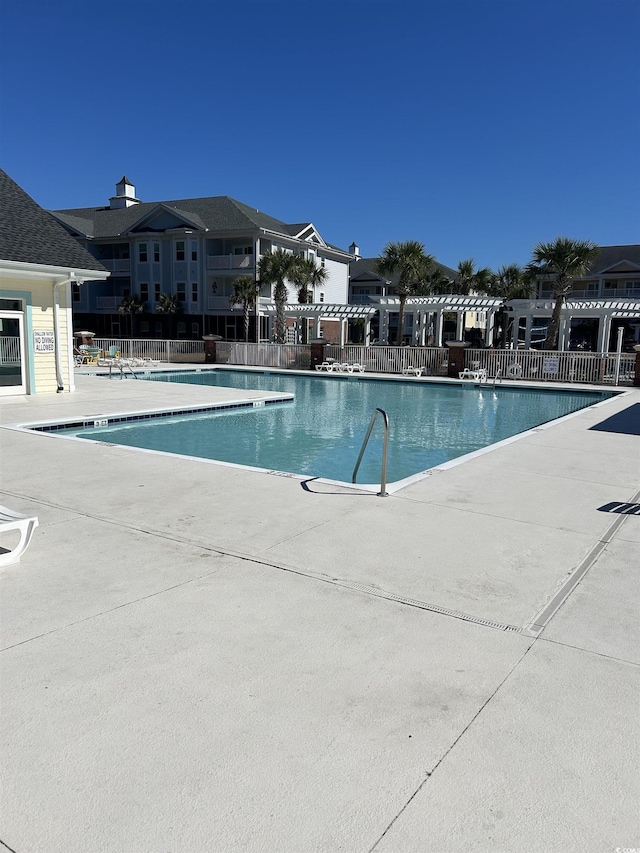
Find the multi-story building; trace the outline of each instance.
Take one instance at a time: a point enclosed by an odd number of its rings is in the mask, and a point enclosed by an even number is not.
[[[315,303],[347,304],[350,253],[326,242],[311,222],[289,224],[226,196],[151,202],[140,202],[130,181],[123,176],[107,206],[52,211],[53,215],[112,274],[108,281],[73,290],[75,325],[94,330],[99,336],[118,337],[122,336],[198,338],[205,334],[218,334],[228,339],[244,339],[243,311],[229,301],[238,275],[248,275],[257,280],[258,262],[265,252],[281,248],[314,260],[329,272],[325,282],[314,296]],[[266,310],[272,303],[272,287],[262,286],[249,338],[254,341],[256,319],[261,340],[272,339],[273,314]],[[144,305],[144,311],[127,316],[119,311],[124,299],[137,295]],[[157,313],[163,294],[175,297],[180,308],[176,314]],[[290,289],[290,302],[297,301],[297,293]]]
[[[593,351],[615,351],[620,333],[623,349],[629,350],[640,342],[640,244],[600,247],[598,254],[586,276],[575,279],[562,311],[558,350],[581,349]],[[536,340],[542,341],[555,304],[552,278],[542,276],[537,283],[537,298],[530,300],[513,300],[510,304],[516,328],[520,330],[519,336],[526,348]]]

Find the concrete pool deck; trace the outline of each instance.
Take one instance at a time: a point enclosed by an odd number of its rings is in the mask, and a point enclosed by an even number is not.
[[[639,501],[640,438],[605,422],[619,413],[640,411],[638,389],[405,488],[388,499],[336,486],[174,457],[15,431],[5,425],[217,402],[237,398],[235,390],[78,377],[76,394],[3,400],[0,418],[1,504],[39,517],[40,524],[22,561],[0,574],[2,742],[1,842],[17,853],[272,851],[597,851],[640,846],[639,717],[640,636],[637,585],[640,545],[640,515],[615,513],[615,505]]]

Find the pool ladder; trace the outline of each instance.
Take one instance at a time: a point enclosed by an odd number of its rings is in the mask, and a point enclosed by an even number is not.
[[[388,450],[389,428],[389,420],[385,411],[379,408],[376,408],[371,418],[367,432],[363,441],[359,456],[352,475],[352,483],[355,484],[358,470],[377,417],[378,413],[382,415],[384,427],[384,436],[382,456],[381,481],[380,490],[376,495],[384,497],[388,495],[386,488],[387,454]]]

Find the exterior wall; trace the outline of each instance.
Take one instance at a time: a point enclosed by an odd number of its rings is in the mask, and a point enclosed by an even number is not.
[[[332,304],[346,304],[348,301],[349,279],[349,264],[326,258],[324,260],[325,268],[329,274],[326,283],[317,290],[325,293],[324,302]],[[316,295],[316,302],[320,297]]]
[[[3,278],[0,284],[0,298],[20,298],[25,300],[24,332],[25,338],[25,352],[28,394],[57,394],[55,353],[34,353],[34,331],[54,331],[53,300],[53,282],[44,280],[18,279]],[[59,318],[62,376],[65,391],[73,389],[73,374],[71,369],[72,335],[70,301],[70,286],[58,289],[60,304]]]

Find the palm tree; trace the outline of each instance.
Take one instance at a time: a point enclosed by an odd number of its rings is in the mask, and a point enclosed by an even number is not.
[[[273,296],[276,307],[275,330],[276,343],[284,343],[286,331],[285,310],[284,310],[287,299],[287,288],[285,282],[292,274],[298,259],[292,254],[278,247],[275,251],[265,251],[259,263],[259,279],[263,284],[275,285]]]
[[[587,273],[600,251],[597,245],[587,240],[573,240],[562,236],[549,243],[539,243],[534,247],[532,261],[528,268],[534,276],[550,276],[555,303],[546,338],[542,347],[551,350],[557,348],[560,319],[563,305],[567,296],[572,290],[574,279]]]
[[[533,276],[528,268],[524,268],[516,264],[502,265],[492,279],[487,289],[488,294],[502,299],[502,304],[497,312],[500,328],[500,348],[507,348],[507,335],[509,322],[505,304],[513,299],[524,299],[531,298],[534,289]],[[514,346],[518,344],[516,339]]]
[[[301,305],[314,302],[315,288],[325,283],[328,277],[328,272],[325,267],[317,266],[314,260],[297,257],[289,276],[289,278],[298,290],[298,301]]]
[[[462,295],[468,295],[473,291],[479,293],[486,293],[491,281],[492,271],[488,268],[475,269],[475,261],[471,258],[460,262],[457,269],[459,280],[457,287],[457,291]]]
[[[411,240],[403,242],[391,242],[386,245],[382,256],[376,263],[377,271],[383,275],[392,275],[399,272],[399,279],[396,286],[396,290],[400,303],[398,326],[397,345],[402,345],[405,307],[406,301],[409,296],[418,292],[424,287],[434,260],[433,256],[425,254],[423,243]]]
[[[130,318],[130,336],[134,338],[134,315],[144,311],[146,303],[142,301],[138,295],[132,294],[123,298],[118,308],[119,312],[124,315],[128,314]]]
[[[257,299],[260,289],[260,283],[256,281],[250,275],[242,275],[235,279],[233,292],[230,298],[230,302],[232,307],[237,305],[243,308],[243,313],[245,342],[249,341],[249,332],[250,314],[251,310],[255,308]]]
[[[298,302],[301,304],[307,304],[315,301],[315,289],[325,283],[328,277],[328,272],[325,267],[317,266],[314,260],[297,256],[296,261],[289,275],[290,279],[298,291]],[[308,322],[305,317],[302,329],[302,343],[306,344],[308,335]]]
[[[168,326],[169,324],[168,332],[169,338],[172,338],[173,328],[176,314],[182,310],[182,306],[176,294],[161,293],[156,308],[156,313],[167,314],[169,318]]]

